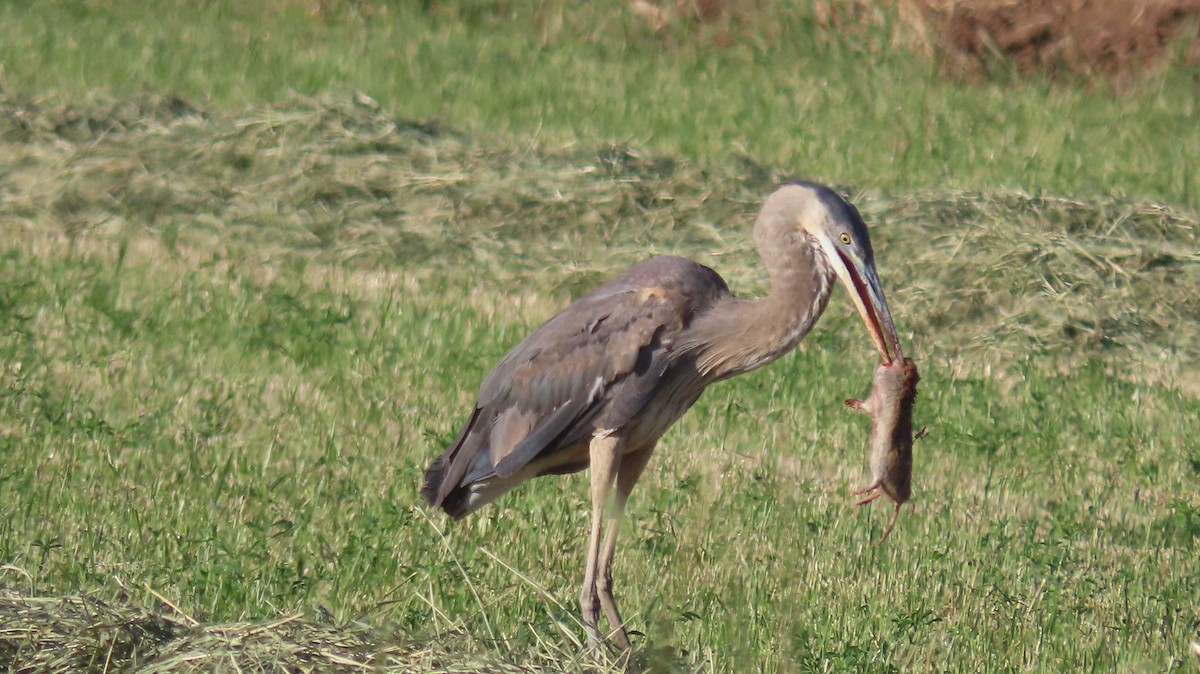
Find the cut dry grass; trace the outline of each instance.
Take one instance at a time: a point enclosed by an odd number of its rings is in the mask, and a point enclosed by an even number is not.
[[[918,351],[954,353],[994,371],[1031,360],[1065,371],[1089,360],[1100,360],[1119,375],[1184,389],[1200,395],[1200,375],[1192,365],[1200,355],[1200,295],[1189,290],[1200,285],[1200,223],[1195,214],[1155,204],[1113,199],[1083,200],[1018,192],[996,192],[988,194],[942,193],[865,200],[863,210],[916,236],[904,245],[907,277],[894,289],[906,314],[904,325],[914,325]],[[879,233],[881,255],[887,256],[893,235],[889,226]]]
[[[725,274],[736,289],[761,290],[757,259],[749,239],[749,221],[763,195],[788,176],[785,169],[742,161],[714,171],[616,146],[553,152],[483,145],[436,125],[391,118],[361,96],[356,101],[302,100],[229,117],[203,112],[178,99],[147,99],[80,110],[2,99],[0,160],[8,167],[0,207],[8,236],[70,242],[121,241],[120,255],[173,256],[190,265],[253,257],[258,274],[269,276],[283,266],[317,264],[309,271],[324,280],[330,268],[380,288],[380,269],[400,270],[414,285],[455,276],[448,272],[470,266],[474,277],[510,290],[551,289],[552,302],[586,291],[620,268],[655,254],[687,251]],[[852,195],[872,227],[879,260],[900,321],[921,352],[953,355],[956,370],[1037,361],[1059,370],[1099,358],[1121,376],[1200,392],[1196,370],[1185,366],[1200,357],[1200,220],[1190,211],[1126,199],[1076,199],[1011,191],[972,193],[940,191],[895,195],[867,192]]]
[[[538,663],[505,661],[483,651],[480,643],[459,632],[449,632],[419,644],[399,635],[388,635],[363,624],[337,625],[296,614],[265,622],[200,623],[183,614],[154,612],[128,603],[110,603],[84,595],[57,597],[32,596],[10,588],[0,588],[0,663],[13,672],[106,672],[116,674],[183,674],[191,672],[256,672],[319,673],[385,672],[397,674],[438,672],[484,674],[526,674],[558,672],[567,660],[560,656]],[[593,665],[598,673],[602,665]]]

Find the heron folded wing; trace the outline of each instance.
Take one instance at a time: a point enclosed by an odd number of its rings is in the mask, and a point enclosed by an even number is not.
[[[582,442],[597,430],[597,424],[616,429],[636,417],[653,394],[668,363],[672,340],[694,312],[697,302],[707,303],[711,299],[705,293],[720,293],[725,285],[711,270],[679,258],[659,258],[579,300],[541,326],[509,352],[485,378],[481,386],[474,415],[456,441],[445,451],[435,472],[442,481],[435,500],[440,503],[452,490],[495,476],[510,477],[526,466]],[[553,461],[541,468],[554,471]]]
[[[544,419],[539,419],[539,413],[520,404],[513,404],[497,414],[488,434],[486,446],[490,467],[500,464],[513,450],[518,444],[532,433],[539,423],[544,423]]]
[[[569,428],[578,424],[582,418],[597,411],[595,403],[604,383],[603,378],[597,378],[587,395],[571,399],[556,409],[535,429],[513,447],[507,454],[494,464],[495,474],[501,477],[510,476],[531,461],[550,445],[555,444],[560,435]]]

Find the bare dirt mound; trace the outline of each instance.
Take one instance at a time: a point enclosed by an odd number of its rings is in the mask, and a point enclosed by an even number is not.
[[[987,70],[1001,63],[1010,63],[1022,74],[1037,71],[1134,76],[1149,66],[1177,55],[1189,63],[1200,63],[1200,0],[914,0],[932,25],[952,59],[974,71]]]

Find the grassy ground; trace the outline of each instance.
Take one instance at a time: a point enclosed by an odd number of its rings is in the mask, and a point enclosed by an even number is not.
[[[0,557],[6,584],[25,593],[73,593],[158,608],[176,622],[273,624],[288,616],[362,622],[380,630],[337,652],[361,662],[371,652],[400,671],[479,654],[509,665],[581,668],[574,608],[587,506],[581,477],[538,481],[479,516],[455,525],[427,513],[416,494],[421,470],[456,430],[480,376],[503,351],[570,297],[630,261],[660,251],[692,255],[723,269],[739,289],[762,289],[746,229],[756,201],[779,177],[771,168],[739,164],[717,173],[608,145],[554,154],[520,152],[410,125],[357,103],[296,102],[231,117],[199,114],[176,101],[148,98],[90,110],[45,109],[10,101],[5,152],[0,359],[3,363]],[[869,343],[841,294],[801,349],[774,366],[715,388],[670,434],[635,499],[618,563],[618,592],[640,639],[637,667],[702,666],[711,671],[976,671],[1180,668],[1200,628],[1197,422],[1195,288],[1200,281],[1195,214],[1146,203],[1050,199],[1005,193],[857,194],[875,236],[881,268],[898,320],[924,370],[916,500],[886,547],[874,548],[884,513],[854,510],[847,491],[861,482],[865,427],[839,400],[863,393],[872,367]],[[453,656],[429,650],[458,632]]]
[[[1196,132],[1197,94],[1193,71],[1142,69],[1148,76],[1119,96],[1102,82],[1060,88],[1038,81],[947,82],[934,62],[910,55],[902,45],[924,47],[915,27],[885,12],[870,13],[844,36],[823,23],[810,6],[850,5],[843,2],[794,3],[762,0],[763,11],[734,26],[730,47],[717,48],[708,29],[683,24],[660,36],[628,12],[613,11],[609,4],[548,0],[398,3],[334,1],[150,3],[139,0],[77,2],[48,0],[0,5],[0,87],[73,99],[100,91],[121,96],[164,91],[230,108],[341,89],[364,91],[404,118],[435,119],[523,146],[611,140],[716,164],[743,155],[826,180],[887,188],[1020,189],[1077,196],[1116,194],[1200,206],[1200,133]]]
[[[800,14],[787,14],[781,29],[723,50],[655,37],[619,15],[567,14],[558,28],[524,3],[435,4],[429,13],[347,4],[320,21],[299,3],[254,10],[224,3],[170,5],[146,21],[138,4],[94,2],[90,13],[52,2],[5,4],[0,16],[0,513],[0,658],[11,668],[176,671],[265,668],[508,671],[606,669],[713,671],[1190,671],[1189,642],[1200,639],[1200,452],[1200,295],[1194,88],[1183,70],[1150,78],[1125,95],[1039,84],[942,82],[935,66],[885,48],[886,39],[837,40]],[[767,369],[715,387],[667,437],[633,501],[617,563],[617,595],[639,637],[632,662],[596,663],[582,652],[575,608],[588,510],[583,476],[536,481],[480,515],[453,525],[419,505],[419,474],[456,431],[482,375],[504,351],[568,300],[633,261],[668,251],[708,262],[748,295],[763,290],[747,228],[757,204],[778,180],[795,173],[846,185],[868,220],[895,318],[923,369],[915,498],[887,545],[875,549],[885,514],[854,509],[847,491],[861,484],[866,427],[839,402],[865,393],[874,356],[842,293],[800,349]],[[361,90],[380,102],[347,94],[293,97],[330,88]]]

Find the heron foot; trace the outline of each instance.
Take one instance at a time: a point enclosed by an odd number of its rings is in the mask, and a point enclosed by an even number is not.
[[[612,630],[609,636],[621,650],[628,650],[632,646],[611,592],[611,579],[605,576],[601,576],[597,589],[601,606]]]
[[[582,621],[586,632],[589,648],[593,650],[601,649],[603,644],[610,638],[620,650],[628,650],[632,646],[610,590],[611,581],[606,583],[585,587],[580,596],[580,601]],[[606,635],[602,635],[598,627],[599,614],[602,609],[610,624],[612,631]]]
[[[600,603],[594,586],[585,586],[580,595],[580,602],[582,622],[586,632],[589,648],[595,650],[600,647],[602,640],[597,627]]]

